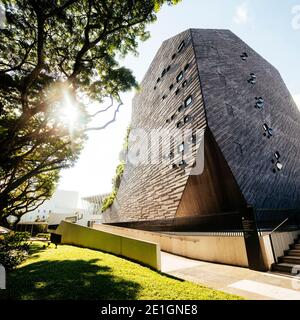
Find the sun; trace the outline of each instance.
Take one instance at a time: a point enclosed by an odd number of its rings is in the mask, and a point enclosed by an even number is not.
[[[78,122],[79,118],[79,112],[77,103],[73,100],[68,92],[64,92],[63,97],[63,99],[61,103],[61,109],[59,110],[60,116],[60,120],[71,129],[73,129],[76,123]]]

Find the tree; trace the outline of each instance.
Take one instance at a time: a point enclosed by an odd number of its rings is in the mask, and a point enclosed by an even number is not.
[[[12,215],[20,219],[21,215],[37,208],[43,201],[51,196],[59,176],[60,169],[72,166],[78,157],[86,137],[86,131],[100,129],[104,127],[88,128],[88,120],[117,105],[114,118],[122,103],[120,93],[128,90],[137,85],[131,71],[117,64],[117,54],[125,55],[129,52],[136,52],[138,40],[145,40],[150,36],[145,27],[156,20],[156,14],[164,3],[175,4],[181,0],[16,0],[3,0],[6,18],[4,28],[0,30],[0,223],[5,224],[7,216]],[[87,105],[92,101],[104,103],[108,98],[112,102],[105,108],[92,115],[88,113]]]

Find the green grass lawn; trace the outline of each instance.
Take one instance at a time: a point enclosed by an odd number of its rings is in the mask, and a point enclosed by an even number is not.
[[[179,299],[187,300],[218,299],[239,299],[239,297],[214,290],[185,281],[181,281],[167,276],[127,260],[105,253],[88,249],[64,245],[55,249],[53,245],[44,250],[40,245],[36,245],[29,259],[15,270],[7,275],[7,290],[0,290],[0,299],[119,299],[168,299],[172,300]]]

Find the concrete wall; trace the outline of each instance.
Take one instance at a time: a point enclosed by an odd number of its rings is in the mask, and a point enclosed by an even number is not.
[[[158,244],[149,242],[147,241],[134,239],[129,237],[115,234],[103,231],[100,231],[93,229],[62,221],[55,233],[62,235],[62,244],[68,244],[99,250],[125,257],[131,259],[160,271],[160,249]]]
[[[192,235],[182,234],[165,234],[124,228],[105,225],[95,224],[93,228],[100,231],[110,232],[124,236],[128,236],[137,239],[149,241],[159,244],[161,250],[181,256],[193,259],[238,266],[244,267],[248,267],[248,260],[243,236],[234,236],[210,235],[190,234]]]

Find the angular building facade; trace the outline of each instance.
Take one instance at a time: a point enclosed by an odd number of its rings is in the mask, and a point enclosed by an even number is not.
[[[103,223],[125,223],[140,226],[149,222],[162,228],[170,222],[183,226],[196,225],[195,221],[201,218],[242,211],[250,206],[257,210],[287,210],[300,209],[300,113],[279,72],[269,63],[229,30],[212,30],[190,29],[163,42],[147,72],[133,101],[131,141],[129,145],[129,159],[113,208],[103,214]]]

